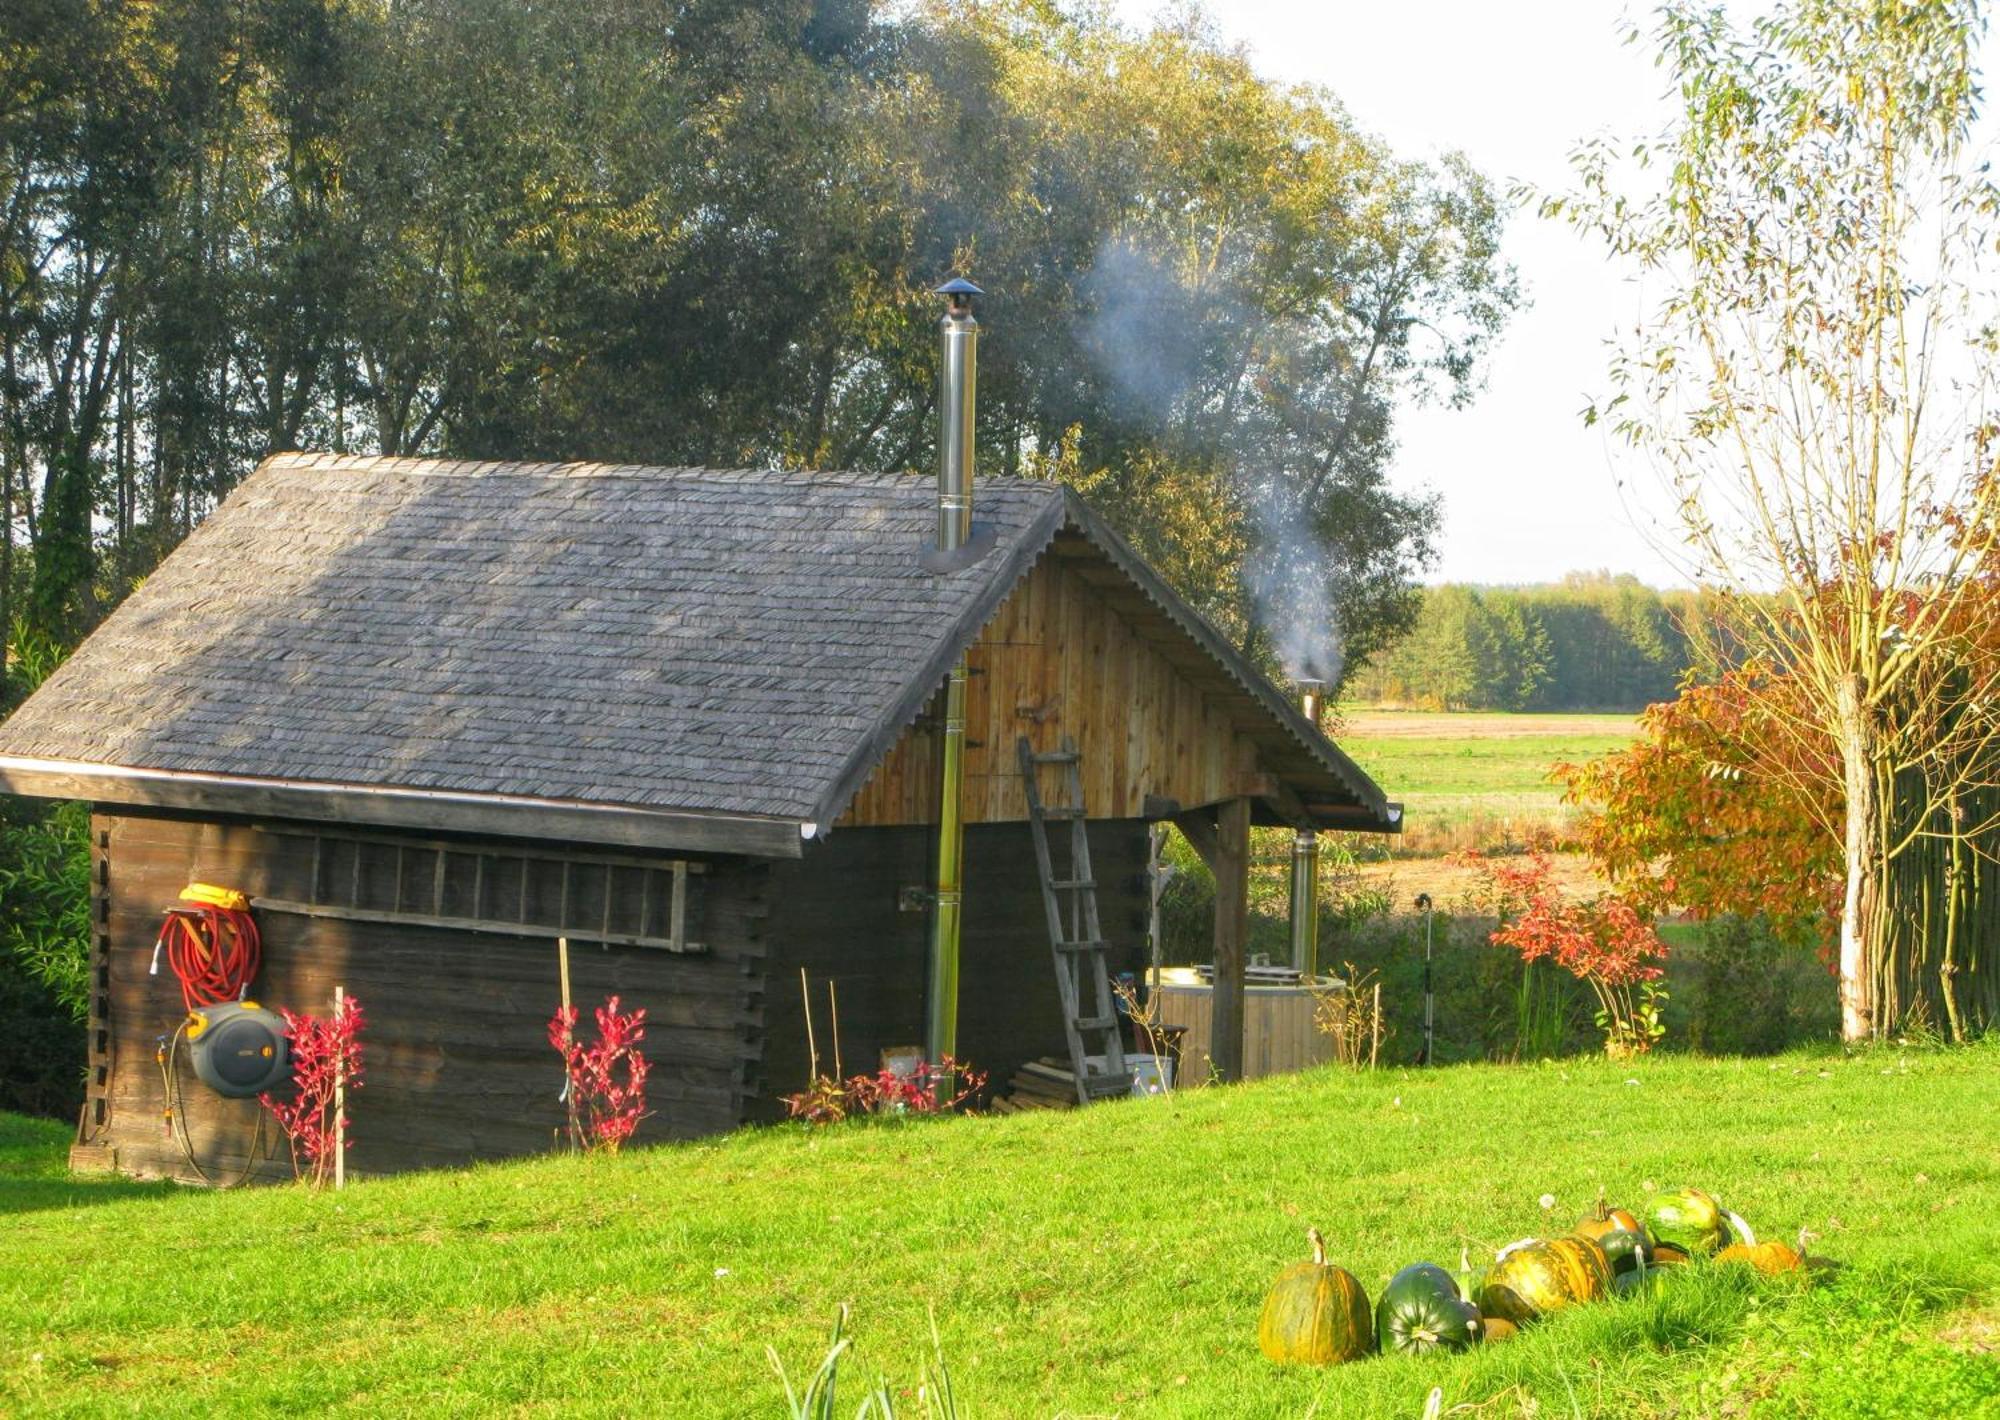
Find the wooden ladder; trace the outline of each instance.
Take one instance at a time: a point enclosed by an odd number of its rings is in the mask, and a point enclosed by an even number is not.
[[[1108,944],[1102,934],[1088,844],[1079,752],[1067,736],[1056,753],[1036,753],[1025,736],[1016,743],[1044,899],[1066,1034],[1080,1104],[1130,1094],[1133,1079],[1126,1062],[1107,963]],[[1049,820],[1070,822],[1068,876],[1057,877],[1048,834]],[[1062,767],[1068,802],[1044,805],[1039,788],[1039,773],[1043,766]]]

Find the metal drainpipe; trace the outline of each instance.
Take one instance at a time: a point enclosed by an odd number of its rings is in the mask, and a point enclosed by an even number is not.
[[[963,832],[962,793],[967,663],[962,655],[951,670],[945,692],[936,895],[928,988],[927,1056],[934,1064],[956,1053],[962,902]],[[941,345],[938,510],[938,550],[955,551],[970,538],[974,463],[974,424],[978,325],[971,312],[971,299],[980,289],[961,277],[936,289],[950,302],[940,324]],[[936,1085],[941,1103],[956,1091],[952,1079],[941,1076]]]
[[[1319,846],[1316,831],[1302,828],[1295,832],[1292,866],[1290,913],[1293,966],[1307,978],[1318,974],[1318,884]],[[1325,685],[1323,681],[1302,678],[1299,682],[1301,712],[1316,728],[1319,724],[1319,708]]]

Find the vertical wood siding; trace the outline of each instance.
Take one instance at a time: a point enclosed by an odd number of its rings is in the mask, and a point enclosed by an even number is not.
[[[1252,793],[1259,769],[1256,749],[1225,713],[1176,667],[1160,643],[1143,639],[1086,578],[1083,561],[1052,554],[1043,558],[1001,607],[968,654],[965,816],[967,823],[1020,822],[1028,812],[1015,765],[1015,739],[1025,734],[1037,750],[1053,750],[1068,735],[1082,748],[1085,800],[1093,817],[1138,818],[1148,794],[1175,799],[1187,807]],[[845,825],[882,825],[936,822],[939,712],[934,704],[891,750],[841,821]]]

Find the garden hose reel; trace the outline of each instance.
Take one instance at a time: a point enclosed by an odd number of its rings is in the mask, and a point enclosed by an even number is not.
[[[280,1017],[249,1000],[201,1007],[191,1011],[183,1028],[196,1074],[211,1090],[226,1098],[251,1098],[281,1086],[291,1075],[285,1023]]]

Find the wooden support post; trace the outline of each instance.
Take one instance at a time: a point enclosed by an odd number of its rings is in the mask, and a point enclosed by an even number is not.
[[[1210,1057],[1219,1078],[1228,1082],[1243,1078],[1245,1001],[1244,996],[1246,946],[1248,934],[1248,892],[1250,800],[1238,797],[1217,807],[1213,866],[1216,885],[1214,916],[1214,957]]]
[[[346,1150],[345,1089],[344,1064],[337,1056],[335,1064],[333,1107],[334,1139],[333,1179],[335,1190],[344,1190],[346,1173],[345,1158]],[[335,986],[333,1013],[337,1038],[339,1025],[345,1009],[345,992],[343,986]]]

